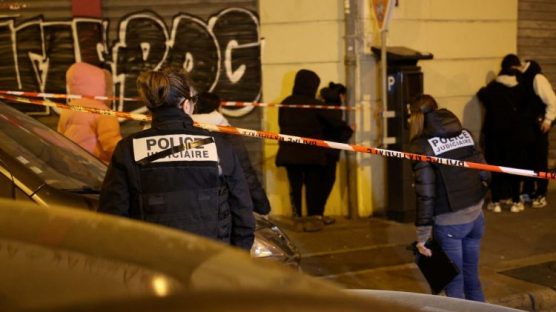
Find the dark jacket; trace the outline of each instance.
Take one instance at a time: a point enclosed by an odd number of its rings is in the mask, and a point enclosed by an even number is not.
[[[224,140],[226,140],[233,149],[238,158],[246,178],[253,205],[254,212],[264,215],[270,213],[271,209],[270,203],[263,187],[257,175],[256,171],[253,167],[247,150],[240,136],[221,133],[216,133],[210,133],[215,137],[220,137]]]
[[[215,143],[211,143],[198,148],[187,150],[142,166],[136,163],[147,154],[166,149],[183,140],[210,137],[210,133],[202,129],[194,128],[191,118],[178,108],[164,108],[153,112],[152,128],[134,134],[120,141],[116,148],[102,187],[99,211],[108,213],[125,216],[171,227],[227,242],[235,246],[249,250],[253,244],[255,224],[249,191],[239,162],[231,147],[222,139],[215,137]]]
[[[354,132],[343,119],[343,110],[329,110],[329,115],[335,125],[343,125],[340,132],[337,128],[329,127],[325,127],[323,134],[323,139],[325,140],[342,143],[347,143]],[[343,104],[340,97],[340,88],[343,88],[343,92],[345,93],[345,86],[331,83],[328,87],[322,89],[320,93],[323,100],[326,105],[337,106],[342,106]],[[340,155],[340,150],[336,149],[327,149],[327,157],[329,162],[338,162]]]
[[[433,225],[433,217],[440,214],[454,212],[471,206],[478,203],[484,196],[487,190],[486,185],[490,179],[490,173],[486,171],[480,171],[466,168],[462,166],[449,166],[426,162],[413,162],[413,168],[415,179],[415,189],[417,197],[417,211],[415,225],[420,226]],[[472,135],[466,130],[462,129],[460,122],[454,114],[447,110],[442,109],[425,114],[425,129],[423,135],[412,140],[410,144],[412,153],[459,160],[485,163],[482,155],[476,147]]]
[[[313,109],[279,108],[279,120],[280,132],[284,134],[319,139],[324,139],[324,133],[327,128],[337,133],[342,137],[350,137],[352,131],[347,124],[340,119],[339,121],[330,110]],[[276,166],[301,165],[319,165],[324,166],[327,162],[326,149],[312,146],[285,142],[280,141],[276,161]],[[286,104],[309,104],[322,105],[323,103],[315,98],[320,81],[320,79],[314,72],[306,70],[300,70],[297,74],[295,80],[292,94],[281,103]]]
[[[522,87],[518,86],[515,76],[501,75],[491,82],[485,87],[481,88],[477,94],[478,98],[485,108],[482,130],[484,137],[484,148],[486,160],[491,164],[514,167],[521,167],[523,164],[523,148],[535,137],[532,128],[524,117],[525,111],[525,96]]]
[[[539,129],[546,112],[546,105],[540,97],[535,93],[534,83],[536,75],[541,74],[541,69],[539,64],[535,61],[530,61],[530,64],[526,72],[517,77],[525,96],[526,103],[523,116],[534,129]]]

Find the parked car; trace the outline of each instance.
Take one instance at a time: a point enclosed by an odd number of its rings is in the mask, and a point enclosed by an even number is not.
[[[368,311],[368,302],[344,293],[334,285],[272,263],[256,261],[240,250],[200,236],[166,227],[79,209],[60,207],[39,210],[34,203],[0,199],[0,311],[32,310],[37,311],[240,311],[293,311]]]
[[[43,206],[53,206],[60,205],[91,210],[97,210],[99,193],[107,166],[88,152],[62,135],[41,123],[4,103],[0,102],[0,198],[7,198],[22,201],[31,201]],[[300,255],[296,248],[281,229],[271,221],[256,214],[257,225],[255,236],[255,242],[251,251],[252,256],[270,261],[280,262],[295,268],[299,267]]]
[[[518,310],[481,303],[430,295],[374,290],[342,290],[332,283],[306,275],[273,263],[257,261],[242,251],[213,240],[170,228],[80,209],[57,207],[50,209],[40,209],[32,202],[0,200],[0,311],[216,311],[282,311],[307,311],[311,312],[334,311],[350,312],[421,311],[456,311],[501,312]]]

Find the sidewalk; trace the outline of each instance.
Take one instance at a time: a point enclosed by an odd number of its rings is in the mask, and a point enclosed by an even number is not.
[[[405,247],[415,240],[414,224],[405,224],[378,218],[367,218],[352,220],[338,218],[336,224],[326,226],[323,231],[310,233],[292,231],[290,220],[277,218],[276,220],[296,244],[302,255],[301,265],[304,272],[311,275],[327,279],[347,288],[379,289],[429,293],[429,288],[413,261],[413,256]],[[498,214],[485,210],[486,230],[481,249],[480,275],[486,297],[488,302],[529,311],[556,311],[556,191],[548,195],[549,206],[541,209],[535,209],[528,207],[522,213],[510,213],[508,207]]]

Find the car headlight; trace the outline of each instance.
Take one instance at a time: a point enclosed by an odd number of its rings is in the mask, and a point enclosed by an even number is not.
[[[276,246],[271,242],[267,240],[263,237],[259,235],[256,235],[253,245],[250,252],[252,257],[258,258],[275,257],[283,257],[284,255],[283,251]]]

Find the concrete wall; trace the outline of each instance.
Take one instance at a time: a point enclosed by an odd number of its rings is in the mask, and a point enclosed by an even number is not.
[[[434,60],[420,62],[425,78],[424,91],[436,97],[440,105],[454,111],[460,118],[465,126],[477,135],[480,130],[481,120],[480,106],[473,95],[498,72],[500,59],[507,53],[515,53],[517,49],[517,0],[398,0],[392,16],[388,39],[388,46],[402,46],[434,54]],[[261,35],[266,39],[263,51],[263,100],[277,103],[290,93],[295,71],[301,68],[313,69],[320,74],[324,84],[330,80],[345,82],[343,59],[344,39],[343,0],[260,0]],[[360,32],[358,51],[358,79],[356,94],[357,103],[365,105],[365,109],[356,115],[356,143],[373,146],[378,144],[379,119],[377,115],[381,107],[380,85],[378,67],[368,47],[380,45],[379,34],[374,25],[370,7],[370,0],[358,0]],[[363,215],[383,213],[386,205],[384,184],[386,175],[382,158],[359,154],[357,158],[359,213]],[[288,188],[284,169],[275,169],[274,162],[277,146],[276,142],[267,142],[265,146],[265,158],[266,186],[276,214],[289,214]],[[345,182],[340,171],[340,180],[327,206],[327,214],[346,214],[345,197]],[[278,131],[276,110],[266,110],[264,127],[272,131]]]
[[[314,70],[321,78],[321,88],[331,81],[345,83],[345,71],[343,63],[344,55],[344,24],[343,1],[333,0],[259,0],[259,7],[261,34],[265,41],[262,51],[263,91],[263,101],[268,102],[279,103],[287,96],[291,94],[295,72],[302,68]],[[272,204],[273,214],[284,215],[290,215],[289,192],[285,169],[275,167],[274,162],[278,146],[277,142],[266,140],[263,167],[265,171],[267,193]],[[343,200],[339,190],[341,185],[345,186],[340,176],[332,195],[328,203],[326,213],[334,215],[342,214]],[[277,121],[277,109],[270,108],[265,110],[263,128],[272,131],[279,132]]]
[[[469,0],[465,1],[453,0],[399,0],[392,17],[388,39],[388,46],[405,46],[420,51],[434,53],[434,60],[420,62],[424,75],[424,92],[433,95],[438,101],[440,106],[450,109],[460,118],[464,126],[471,130],[477,139],[481,125],[481,112],[480,105],[474,95],[483,86],[493,78],[498,71],[501,58],[508,53],[517,53],[517,0]],[[373,198],[376,203],[375,213],[380,212],[388,204],[378,198]],[[376,177],[373,185],[380,185]],[[376,34],[370,37],[377,38]]]
[[[394,12],[388,43],[393,46],[402,45],[418,50],[434,53],[434,60],[421,62],[425,78],[424,88],[426,92],[436,97],[442,106],[452,110],[462,119],[464,126],[476,133],[480,130],[479,106],[474,97],[477,90],[488,82],[499,69],[500,60],[505,54],[517,52],[517,0],[469,0],[465,1],[453,0],[401,0]]]
[[[388,46],[403,46],[420,51],[434,53],[434,59],[420,62],[424,76],[424,92],[435,96],[440,106],[450,109],[462,120],[464,127],[470,129],[477,138],[481,124],[481,114],[480,105],[474,96],[477,91],[495,76],[499,68],[499,64],[503,56],[508,53],[515,53],[517,49],[517,0],[398,0],[398,4],[394,9],[387,40]],[[384,197],[385,174],[372,174],[374,213],[382,213],[386,204]],[[380,45],[379,34],[374,25],[365,19],[365,31],[366,45]],[[378,92],[371,92],[371,108],[380,105],[381,96]],[[366,65],[362,63],[369,71],[374,69],[373,60]],[[375,171],[380,164],[380,160],[373,160],[372,166]]]

